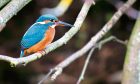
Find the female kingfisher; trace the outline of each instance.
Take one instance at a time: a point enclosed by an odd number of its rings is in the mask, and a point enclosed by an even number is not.
[[[54,16],[49,14],[45,14],[45,15],[40,16],[36,21],[26,32],[23,37],[21,41],[21,52],[20,57],[22,57],[26,55],[40,51],[44,49],[45,49],[45,47],[53,41],[55,34],[55,27],[58,26],[67,26],[72,27],[73,25],[63,22],[58,20],[58,18]]]

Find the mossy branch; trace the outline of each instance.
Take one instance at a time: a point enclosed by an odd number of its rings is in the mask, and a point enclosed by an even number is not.
[[[122,84],[140,84],[140,78],[139,80],[140,76],[140,12],[134,27],[132,31],[132,33],[130,39],[128,43],[126,56],[125,58],[125,62],[123,72],[123,77]]]

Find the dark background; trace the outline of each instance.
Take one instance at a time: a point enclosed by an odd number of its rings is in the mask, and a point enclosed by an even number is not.
[[[2,61],[0,61],[0,84],[37,84],[41,79],[49,70],[62,61],[67,57],[81,48],[88,42],[93,35],[94,35],[101,29],[117,10],[114,6],[107,1],[105,0],[97,0],[96,6],[92,6],[82,26],[80,31],[65,45],[48,54],[40,59],[30,63],[25,66],[11,67],[9,63]],[[10,20],[8,22],[5,28],[1,33],[0,31],[0,54],[7,55],[13,57],[19,57],[20,51],[20,41],[22,37],[25,32],[35,21],[40,15],[40,10],[43,8],[50,8],[54,7],[58,4],[60,0],[33,0],[32,2],[27,5]],[[123,66],[126,50],[126,46],[122,44],[118,43],[114,41],[111,41],[107,43],[101,48],[101,50],[96,49],[91,58],[86,72],[84,81],[82,81],[82,84],[120,84],[120,80],[116,81],[117,82],[112,81],[112,75],[122,72]],[[78,79],[80,74],[87,55],[86,53],[86,55],[77,60],[64,69],[63,73],[53,82],[50,84],[75,84]],[[133,19],[127,16],[128,15],[123,15],[118,22],[114,25],[112,30],[108,32],[108,34],[104,37],[107,37],[113,35],[122,40],[128,40],[132,31],[135,21],[135,19]],[[65,14],[63,16],[59,17],[58,18],[63,21],[73,24],[74,24],[76,18],[83,4],[83,0],[74,0],[72,4]],[[54,41],[60,38],[70,29],[68,28],[63,28],[57,27],[56,30],[56,35]],[[140,1],[138,0],[137,1],[133,6],[134,8],[138,10]],[[109,0],[112,1],[119,1],[117,0]]]

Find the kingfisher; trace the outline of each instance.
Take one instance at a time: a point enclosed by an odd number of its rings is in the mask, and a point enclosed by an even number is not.
[[[58,18],[53,15],[49,14],[44,14],[46,15],[41,15],[36,21],[26,32],[23,36],[21,40],[21,50],[20,57],[26,56],[26,55],[40,51],[46,48],[46,46],[50,44],[53,40],[55,35],[55,27],[58,26],[62,26],[73,27],[73,25],[67,23],[62,21],[58,20]]]

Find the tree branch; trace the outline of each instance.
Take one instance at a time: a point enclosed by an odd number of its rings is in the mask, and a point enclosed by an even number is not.
[[[10,1],[11,0],[0,0],[0,8]]]
[[[33,61],[38,59],[45,55],[46,54],[65,44],[79,31],[82,24],[87,14],[90,7],[91,7],[92,3],[90,3],[90,0],[86,0],[78,16],[74,25],[74,27],[73,27],[66,33],[65,34],[63,37],[49,45],[50,46],[47,46],[45,50],[44,50],[40,53],[35,53],[26,57],[18,58],[13,58],[8,56],[0,55],[0,60],[4,60],[11,63],[14,67],[15,66],[19,64],[26,64]]]
[[[80,57],[88,51],[94,46],[95,46],[98,41],[109,31],[112,27],[119,19],[126,10],[137,0],[128,0],[124,5],[120,7],[120,8],[113,16],[109,21],[106,25],[105,23],[105,25],[96,35],[92,37],[90,41],[81,49],[75,53],[73,54],[65,60],[56,66],[57,67],[59,67],[63,68],[67,66],[78,58]]]
[[[102,45],[112,40],[114,40],[118,42],[119,43],[126,45],[127,42],[126,41],[122,41],[115,37],[116,36],[111,36],[109,37],[105,39],[104,39],[98,43],[97,42],[96,46],[93,46],[93,47],[90,51],[88,56],[86,60],[81,74],[78,81],[77,80],[77,84],[81,84],[79,83],[84,79],[84,75],[88,64],[91,56],[95,49],[95,48],[99,48],[100,50],[101,46],[104,46]],[[51,80],[55,80],[57,76],[61,74],[63,70],[63,68],[59,67],[56,68],[58,69],[54,68],[49,71],[49,73],[37,84],[41,84],[42,82],[50,77],[50,75],[52,75],[51,78]]]
[[[7,21],[13,17],[13,16],[17,14],[17,12],[21,10],[24,6],[30,2],[32,0],[10,0],[12,1],[8,3],[0,12],[0,31],[2,31],[2,30],[5,26]],[[4,1],[6,0],[2,0]]]
[[[62,70],[66,67],[71,63],[82,56],[84,54],[89,51],[92,47],[95,47],[98,41],[109,31],[112,27],[119,19],[126,10],[137,0],[128,0],[125,4],[120,7],[119,9],[113,16],[105,25],[96,35],[92,37],[90,41],[82,48],[75,53],[70,56],[56,66],[52,69],[50,70],[53,72],[51,73],[52,75],[51,77],[54,75],[56,76],[54,77],[56,77],[61,74]],[[59,71],[59,74],[56,74],[58,73]],[[54,72],[58,72],[56,73]],[[53,73],[55,74],[53,74],[52,74]]]

